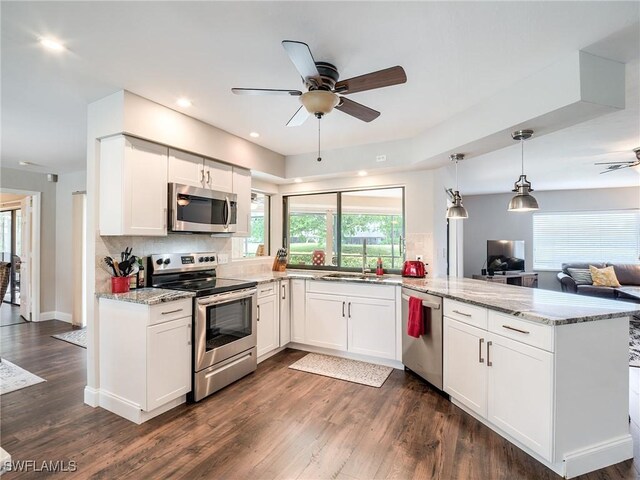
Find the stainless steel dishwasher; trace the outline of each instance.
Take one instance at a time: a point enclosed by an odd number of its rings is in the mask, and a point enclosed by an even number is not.
[[[440,390],[443,388],[443,319],[442,298],[437,296],[419,292],[410,289],[402,288],[402,315],[403,319],[402,332],[402,361],[406,368],[410,370]],[[418,338],[411,337],[407,333],[409,310],[409,296],[420,298],[422,302],[424,318],[429,313],[425,310],[430,309],[430,320],[426,325],[426,333]]]

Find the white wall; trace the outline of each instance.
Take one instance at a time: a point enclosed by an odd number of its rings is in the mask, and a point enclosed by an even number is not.
[[[58,314],[57,318],[70,321],[73,310],[73,283],[71,263],[76,262],[82,262],[81,252],[74,252],[72,248],[73,241],[72,234],[72,196],[73,192],[86,190],[86,170],[59,175],[56,187],[56,213],[55,224],[56,240],[55,261],[55,280],[56,290],[55,309]]]
[[[506,210],[513,193],[486,195],[464,196],[464,204],[468,211],[470,217],[464,221],[464,274],[467,278],[479,273],[486,259],[486,241],[492,239],[525,240],[525,264],[529,271],[533,265],[533,242],[532,213],[511,213]],[[640,188],[629,188],[553,191],[535,191],[534,195],[539,203],[541,211],[550,212],[590,211],[640,208]],[[556,278],[557,272],[539,271],[539,287],[554,290],[561,290]]]
[[[3,168],[0,171],[0,188],[22,190],[34,192],[41,192],[41,242],[40,265],[40,309],[41,315],[56,311],[56,288],[55,269],[56,247],[56,183],[48,182],[46,174]]]

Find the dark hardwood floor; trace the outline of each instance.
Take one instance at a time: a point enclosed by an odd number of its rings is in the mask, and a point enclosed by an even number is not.
[[[20,316],[20,307],[15,305],[8,304],[3,302],[0,308],[0,327],[9,325],[27,323],[25,319]]]
[[[380,390],[286,368],[305,353],[288,349],[261,364],[255,373],[199,403],[182,406],[139,426],[101,409],[83,405],[87,350],[49,337],[71,328],[66,322],[50,321],[7,326],[0,329],[2,356],[47,380],[43,383],[1,396],[1,444],[16,460],[74,460],[79,470],[57,475],[63,478],[150,478],[295,479],[362,479],[385,478],[509,480],[518,479],[558,479],[558,476],[446,400],[410,373],[395,370]],[[631,369],[635,397],[633,427],[637,453],[634,459],[582,477],[587,480],[638,479],[638,369]],[[43,477],[43,473],[6,473],[2,479]]]

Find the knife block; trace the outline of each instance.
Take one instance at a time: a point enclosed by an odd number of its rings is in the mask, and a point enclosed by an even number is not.
[[[272,271],[280,272],[284,272],[286,269],[287,261],[285,256],[282,260],[281,258],[276,256],[273,263],[272,267]]]

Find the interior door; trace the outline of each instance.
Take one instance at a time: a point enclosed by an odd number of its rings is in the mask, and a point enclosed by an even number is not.
[[[20,315],[26,320],[31,321],[32,307],[32,239],[31,233],[32,217],[32,197],[29,196],[22,199],[21,204],[22,215],[21,216],[21,254],[20,277]]]

